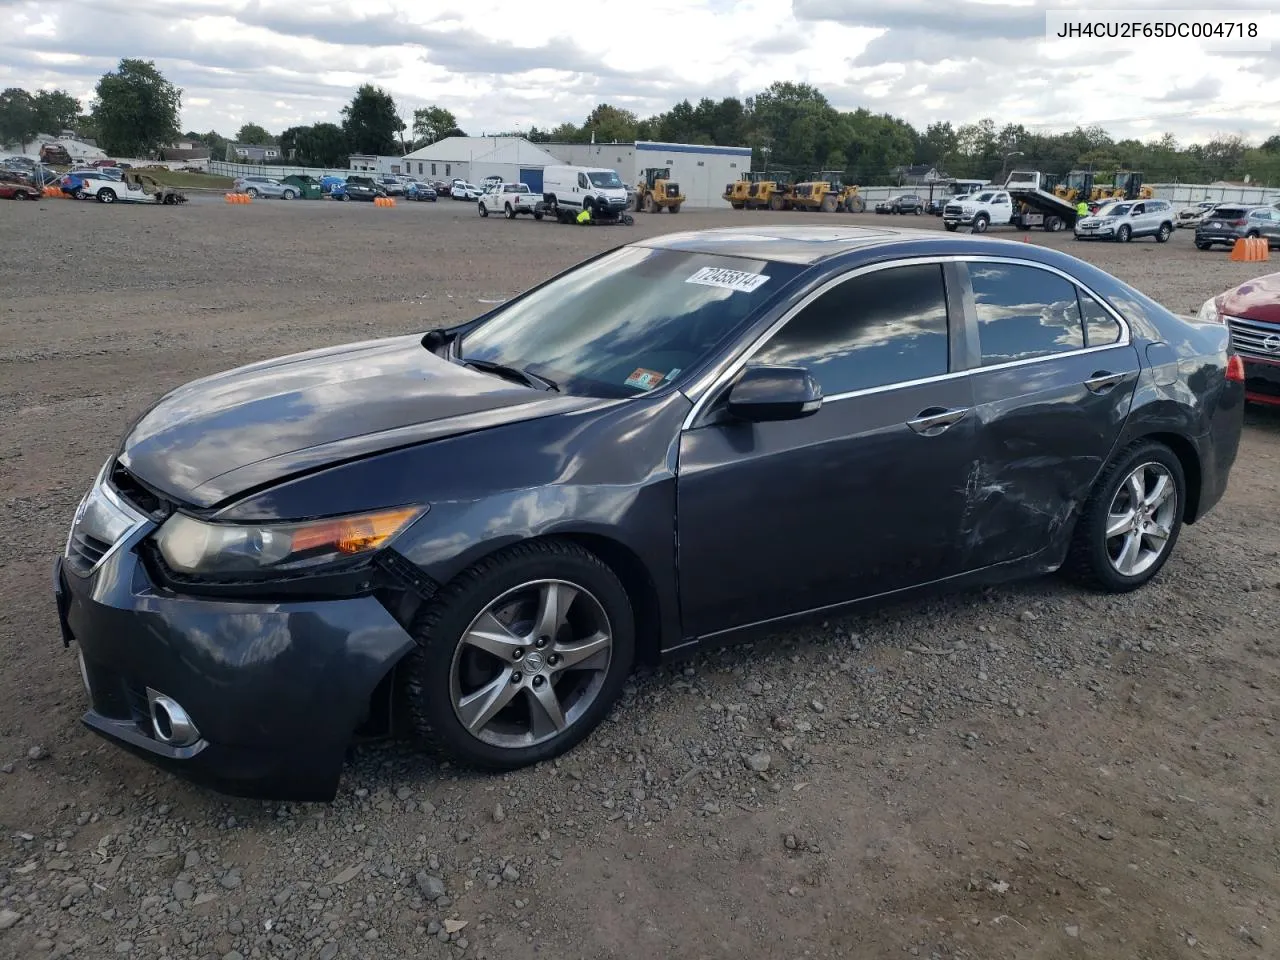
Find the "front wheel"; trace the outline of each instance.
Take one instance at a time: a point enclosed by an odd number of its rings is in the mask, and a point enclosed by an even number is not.
[[[98,201],[104,203],[114,203],[117,199],[115,192],[110,188],[103,188],[98,192],[97,197]]]
[[[469,765],[491,769],[512,769],[556,757],[573,747],[604,719],[630,673],[634,655],[634,619],[628,595],[614,572],[594,554],[573,543],[537,539],[514,546],[482,560],[454,579],[416,616],[412,631],[417,647],[405,662],[403,696],[414,732],[432,751]]]
[[[1064,572],[1076,580],[1115,594],[1132,591],[1152,579],[1167,561],[1174,548],[1182,526],[1186,484],[1181,462],[1168,446],[1153,440],[1138,440],[1119,454],[1105,469],[1078,520]]]
[[[488,217],[488,212],[487,207],[481,202],[478,206],[479,215],[482,217]]]
[[[972,231],[976,233],[985,233],[989,224],[989,218],[984,214],[980,214],[973,220]]]
[[[285,190],[282,194],[282,198],[286,200],[291,200],[295,199],[296,195],[293,190]]]
[[[629,214],[624,213],[621,218],[622,223],[625,225],[630,226],[634,225],[635,221],[633,216]]]
[[[921,207],[916,206],[913,211],[916,216],[922,215],[923,211]]]
[[[1172,227],[1167,223],[1162,224],[1156,235],[1156,239],[1158,243],[1164,243],[1168,241],[1172,233]]]
[[[1127,225],[1122,225],[1117,232],[1116,237],[1119,242],[1126,243],[1130,241],[1132,234],[1131,228]]]

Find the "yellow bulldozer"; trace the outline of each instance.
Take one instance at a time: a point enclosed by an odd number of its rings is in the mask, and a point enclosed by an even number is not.
[[[841,171],[828,170],[815,173],[811,180],[796,184],[789,195],[790,207],[796,209],[829,212],[841,211],[862,213],[865,209],[865,200],[860,196],[858,185],[844,185],[841,178]]]
[[[743,209],[747,207],[749,199],[752,195],[752,187],[762,181],[765,176],[762,172],[743,173],[737,181],[727,184],[722,198],[735,209]]]
[[[784,203],[790,187],[791,175],[787,170],[774,170],[760,174],[760,179],[750,184],[745,204],[746,209],[785,209]]]
[[[1099,189],[1094,186],[1094,176],[1091,171],[1083,170],[1072,170],[1067,175],[1065,181],[1056,185],[1053,189],[1054,194],[1070,203],[1074,204],[1082,200],[1089,201],[1094,200]]]
[[[1093,199],[1097,201],[1150,199],[1154,195],[1151,187],[1143,184],[1143,172],[1122,170],[1116,173],[1112,186],[1095,188]]]
[[[635,210],[650,213],[660,213],[664,208],[673,213],[678,213],[685,198],[680,192],[679,185],[670,180],[670,168],[646,168],[635,192]]]

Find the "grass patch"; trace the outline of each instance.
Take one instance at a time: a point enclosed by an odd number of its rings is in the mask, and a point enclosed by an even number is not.
[[[165,168],[144,168],[140,167],[135,169],[152,177],[159,183],[179,189],[188,188],[206,188],[218,190],[230,190],[234,181],[230,178],[200,173],[195,173],[169,170]]]

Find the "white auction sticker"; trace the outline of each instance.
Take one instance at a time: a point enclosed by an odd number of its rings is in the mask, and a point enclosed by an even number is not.
[[[769,277],[765,275],[722,268],[704,267],[688,278],[685,282],[749,292],[754,291],[768,281]]]

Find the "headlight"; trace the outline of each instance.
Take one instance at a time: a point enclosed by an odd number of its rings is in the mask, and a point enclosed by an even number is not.
[[[299,572],[341,560],[368,555],[384,546],[425,511],[420,507],[404,507],[370,513],[296,523],[254,525],[205,522],[182,514],[174,514],[162,526],[156,536],[157,547],[169,567],[180,573],[202,575],[244,575]]]
[[[1197,316],[1198,321],[1219,323],[1223,321],[1217,305],[1217,297],[1205,301],[1201,307]]]

